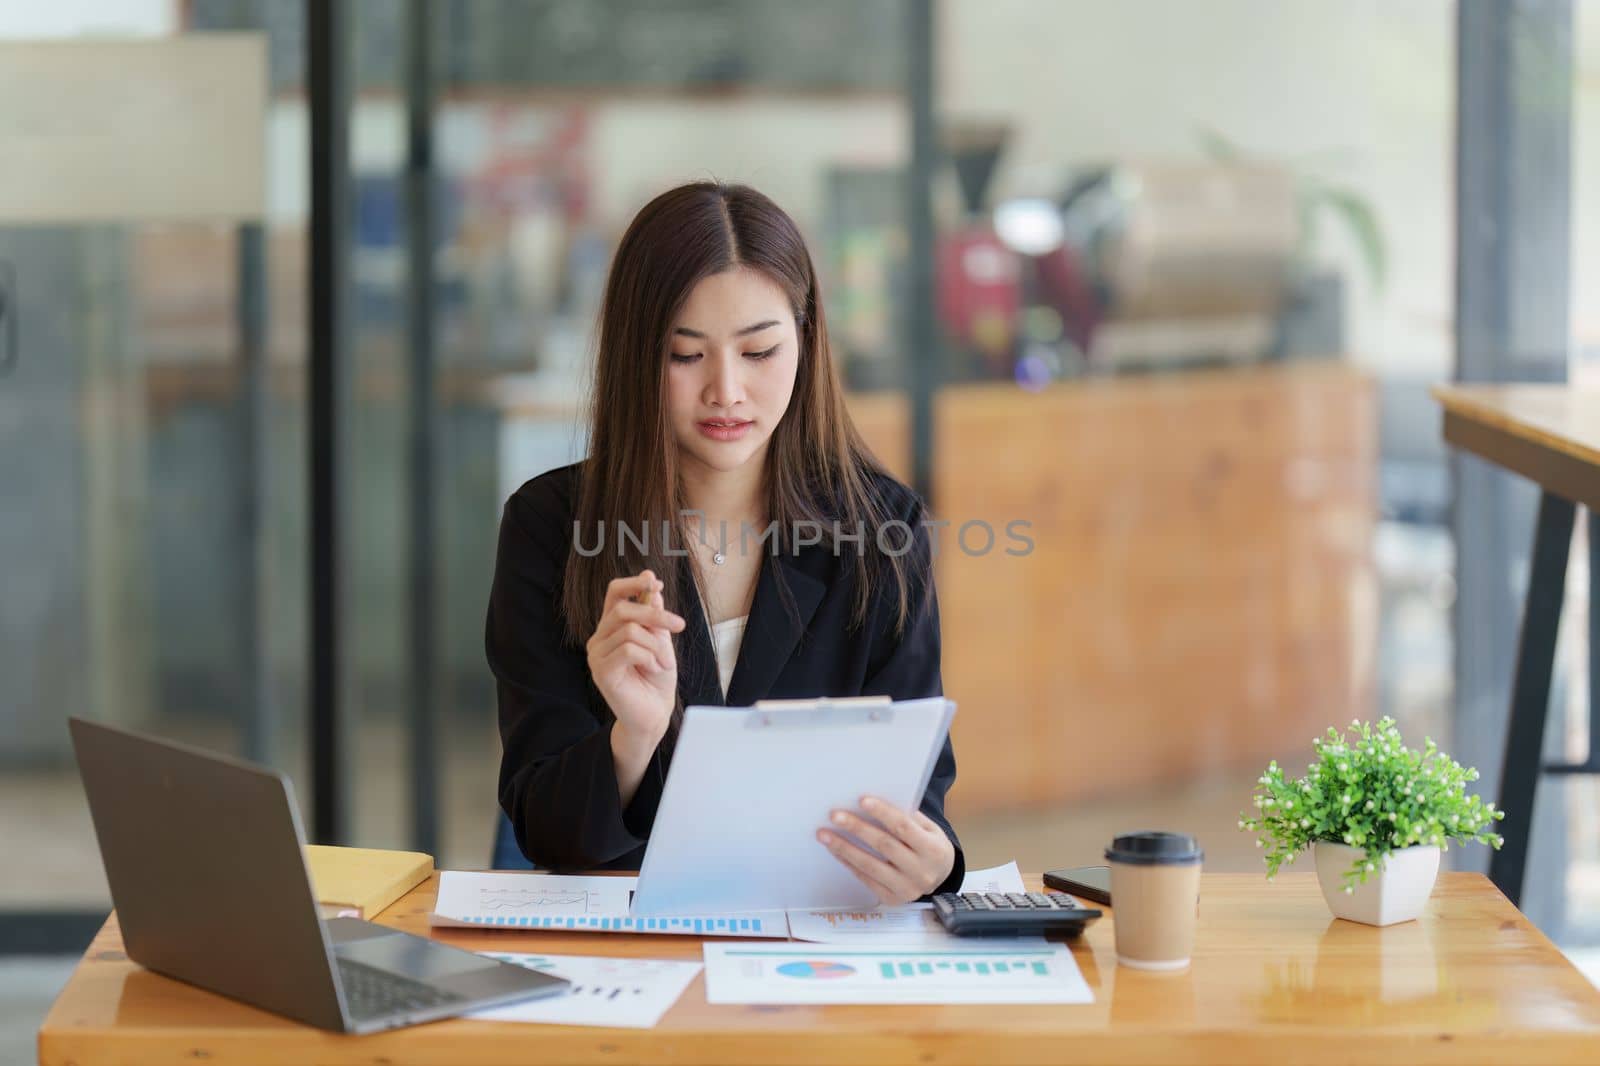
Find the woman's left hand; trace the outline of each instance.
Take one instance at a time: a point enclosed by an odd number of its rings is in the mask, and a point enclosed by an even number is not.
[[[841,831],[848,832],[883,856],[881,860],[837,832],[818,830],[818,839],[887,905],[908,903],[934,891],[949,876],[954,864],[954,846],[941,828],[920,811],[905,811],[876,797],[864,797],[861,806],[868,818],[843,809],[832,812],[832,823]]]

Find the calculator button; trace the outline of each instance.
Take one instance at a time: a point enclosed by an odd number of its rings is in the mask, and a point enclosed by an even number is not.
[[[1027,893],[1027,899],[1032,905],[1042,908],[1051,908],[1052,902],[1048,897],[1041,893]]]

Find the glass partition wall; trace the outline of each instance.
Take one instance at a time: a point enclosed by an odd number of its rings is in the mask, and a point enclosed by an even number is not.
[[[228,37],[198,34],[174,4],[132,3],[108,7],[11,5],[0,17],[0,122],[8,142],[7,191],[0,214],[0,630],[0,830],[13,856],[0,880],[0,951],[42,952],[81,946],[104,918],[110,900],[64,723],[72,713],[258,759],[301,777],[304,742],[300,699],[305,531],[291,519],[299,505],[305,393],[301,382],[304,224],[282,210],[301,195],[302,173],[278,168],[266,145],[270,130],[292,143],[306,133],[278,127],[267,75],[283,47],[245,18]]]

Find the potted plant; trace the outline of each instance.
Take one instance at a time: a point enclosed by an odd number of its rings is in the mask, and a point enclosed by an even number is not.
[[[1253,815],[1241,816],[1239,829],[1257,834],[1257,846],[1265,848],[1269,880],[1306,847],[1312,847],[1322,893],[1335,917],[1381,926],[1418,918],[1436,880],[1440,853],[1450,841],[1487,843],[1498,849],[1503,839],[1492,828],[1504,813],[1466,793],[1465,785],[1479,776],[1476,770],[1463,768],[1428,739],[1422,753],[1406,747],[1392,719],[1385,717],[1375,726],[1354,720],[1343,735],[1330,727],[1325,737],[1312,740],[1319,756],[1301,780],[1288,779],[1274,760],[1258,781]]]

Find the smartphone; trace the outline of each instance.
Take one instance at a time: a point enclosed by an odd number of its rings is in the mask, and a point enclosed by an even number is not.
[[[1111,906],[1110,871],[1109,866],[1087,866],[1045,872],[1043,879],[1046,887],[1105,905]]]

